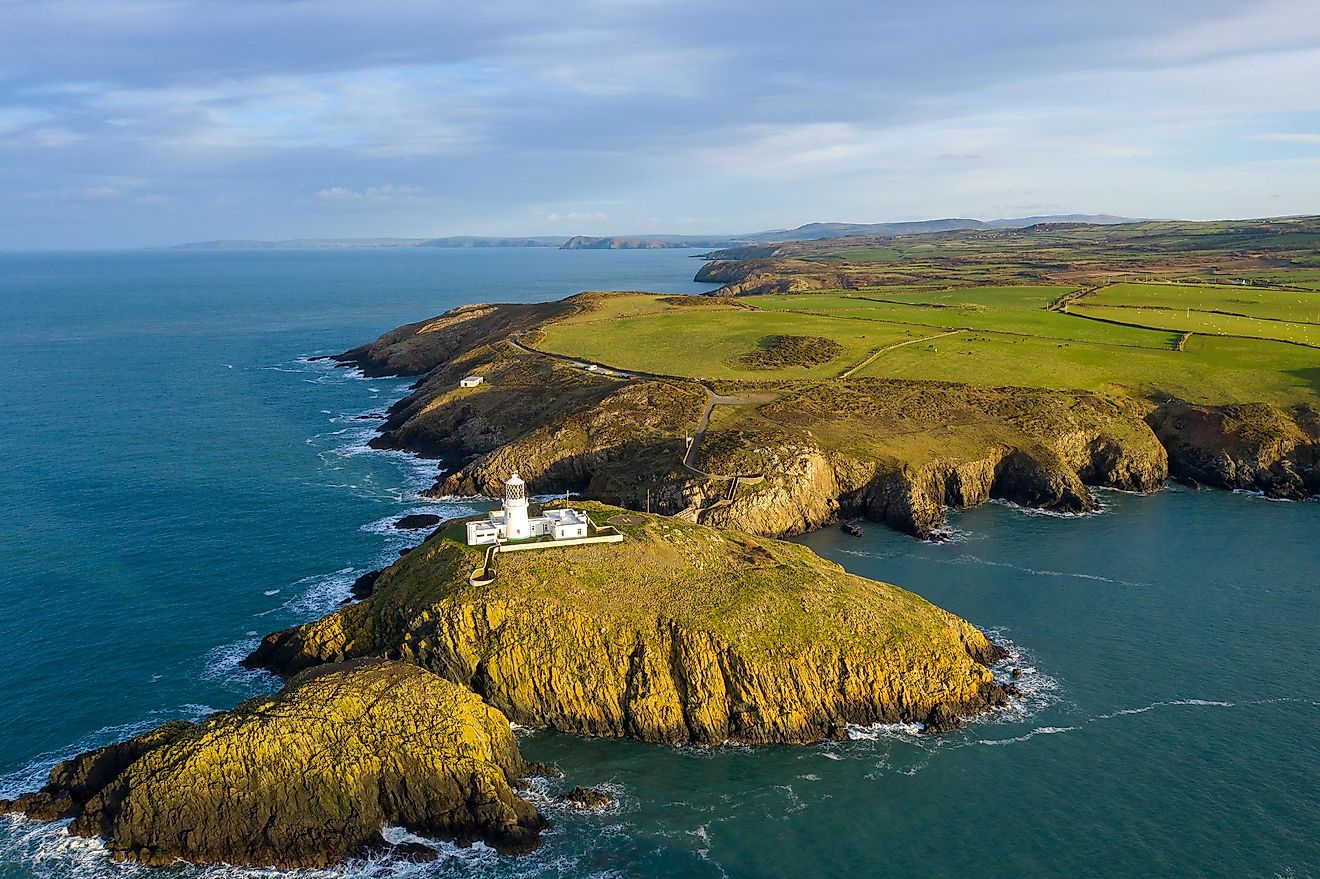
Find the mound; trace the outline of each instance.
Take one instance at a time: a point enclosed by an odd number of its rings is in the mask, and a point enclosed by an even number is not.
[[[534,849],[544,819],[510,787],[525,769],[507,719],[470,692],[410,664],[371,662],[307,673],[274,697],[258,697],[197,724],[173,722],[134,739],[76,757],[55,767],[46,788],[0,805],[0,812],[20,811],[46,821],[72,817],[71,834],[103,837],[115,859],[165,866],[178,860],[251,866],[322,867],[388,847],[380,832],[385,826],[402,826],[418,834],[467,842],[481,840],[508,852]]]
[[[624,543],[500,554],[494,584],[477,588],[466,581],[482,554],[459,543],[462,524],[454,522],[384,572],[369,599],[308,624],[270,635],[244,664],[288,674],[322,663],[369,656],[398,657],[470,687],[517,723],[597,736],[628,737],[662,743],[809,742],[842,735],[847,723],[904,722],[975,713],[1007,698],[985,666],[999,650],[975,627],[902,589],[849,574],[801,546],[659,517],[631,515],[621,527]],[[619,509],[591,503],[587,512],[601,524]]]
[[[844,351],[843,346],[831,339],[817,336],[777,335],[763,339],[758,350],[740,356],[741,363],[755,369],[776,370],[788,367],[810,367],[825,364],[839,357]]]

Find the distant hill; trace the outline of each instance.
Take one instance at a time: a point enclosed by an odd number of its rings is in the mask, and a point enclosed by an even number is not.
[[[954,218],[882,223],[816,222],[789,229],[730,235],[688,235],[666,234],[631,236],[542,236],[520,237],[458,236],[427,238],[297,239],[270,241],[241,239],[197,242],[172,246],[172,250],[285,250],[431,247],[438,248],[533,247],[557,247],[563,249],[622,249],[721,248],[741,244],[765,244],[862,236],[885,237],[975,229],[1021,228],[1050,223],[1081,223],[1105,225],[1139,222],[1133,219],[1109,215],[1066,214],[985,221],[971,218]]]
[[[604,237],[576,236],[561,245],[561,249],[651,249],[720,247],[729,245],[742,239],[732,236],[721,237],[697,236],[666,235],[650,237],[634,237],[612,236]]]
[[[791,229],[770,231],[735,237],[741,241],[753,243],[769,243],[863,236],[886,237],[987,228],[1023,228],[1046,223],[1082,223],[1100,225],[1114,225],[1139,221],[1134,219],[1109,215],[1068,214],[992,220],[988,221],[966,218],[948,218],[918,221],[882,223],[811,223]]]

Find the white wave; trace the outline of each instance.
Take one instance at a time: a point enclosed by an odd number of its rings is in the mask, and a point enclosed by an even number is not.
[[[264,671],[246,669],[239,662],[251,653],[260,644],[261,636],[254,632],[248,632],[242,639],[212,648],[203,656],[203,667],[200,677],[212,681],[243,698],[247,698],[276,690],[280,684],[278,678]]]
[[[957,562],[982,565],[982,566],[1006,568],[1035,576],[1067,578],[1071,578],[1109,583],[1117,585],[1140,587],[1149,587],[1151,583],[1140,581],[1132,581],[1108,577],[1101,575],[1083,572],[1058,571],[1050,569],[1038,569],[1006,562],[992,561],[965,552],[952,561]]]
[[[849,724],[847,728],[848,739],[852,741],[878,741],[886,739],[910,739],[920,735],[924,728],[924,724],[914,722],[904,723],[863,725]]]
[[[1065,727],[1043,726],[1022,735],[1006,739],[979,739],[974,743],[978,745],[997,746],[1024,742],[1040,735],[1060,734],[1075,731],[1080,728],[1073,726]]]
[[[1066,519],[1082,519],[1104,514],[1110,511],[1103,502],[1099,502],[1099,508],[1078,513],[1050,510],[1022,505],[1002,498],[993,498],[989,502],[1015,511],[1027,516]]]

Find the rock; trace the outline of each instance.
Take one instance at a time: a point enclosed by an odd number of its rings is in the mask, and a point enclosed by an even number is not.
[[[1320,412],[1304,404],[1287,409],[1261,403],[1213,407],[1169,400],[1149,415],[1150,425],[1169,451],[1171,472],[1191,484],[1199,483],[1230,489],[1260,491],[1273,498],[1300,499],[1320,493]]]
[[[380,830],[397,825],[420,835],[468,843],[480,840],[508,853],[534,849],[545,820],[512,790],[524,768],[508,719],[470,692],[411,664],[374,661],[318,670],[296,678],[277,696],[256,698],[195,724],[175,722],[136,738],[73,758],[55,767],[45,788],[1,807],[44,820],[72,819],[70,834],[102,838],[114,858],[157,866],[187,862],[287,868],[330,866],[347,858],[389,850]],[[398,852],[410,858],[429,856],[411,845]]]
[[[401,558],[413,551],[416,547],[406,547],[400,548],[397,552],[397,556]]]
[[[863,535],[862,529],[856,525],[848,522],[843,522],[840,526],[841,531],[849,536],[860,537]]]
[[[382,572],[378,570],[367,572],[356,578],[350,588],[350,595],[343,600],[340,604],[346,604],[369,597],[373,590],[375,584]]]
[[[1003,698],[986,665],[1003,655],[978,629],[904,590],[849,574],[801,546],[654,516],[639,516],[643,524],[624,526],[624,543],[502,554],[499,579],[485,588],[470,587],[466,577],[481,561],[482,553],[437,535],[383,573],[371,597],[311,623],[267,636],[246,663],[286,675],[323,663],[373,656],[397,657],[470,687],[517,724],[581,734],[678,744],[814,742],[830,737],[850,723],[924,721],[936,705],[953,714],[987,711]],[[619,510],[589,503],[581,505],[605,519]]]
[[[395,522],[393,528],[401,530],[420,530],[432,527],[438,524],[441,520],[440,516],[432,514],[411,514],[400,518]]]
[[[564,797],[565,801],[581,809],[592,811],[600,811],[609,807],[613,802],[609,796],[595,788],[581,787],[575,787]]]
[[[1011,677],[1015,680],[1021,679],[1023,675],[1022,669],[1016,667],[1011,670]]]
[[[924,719],[922,733],[936,734],[948,732],[961,728],[964,724],[963,719],[956,713],[941,703],[934,707]]]

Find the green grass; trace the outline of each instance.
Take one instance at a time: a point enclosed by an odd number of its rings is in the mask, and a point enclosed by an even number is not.
[[[1220,336],[1237,336],[1281,341],[1320,346],[1320,324],[1305,324],[1276,320],[1236,316],[1213,312],[1156,308],[1110,307],[1082,303],[1071,310],[1077,314],[1112,321],[1118,321],[1142,326]]]
[[[661,297],[620,295],[604,299],[599,309],[546,326],[537,346],[542,350],[634,371],[687,376],[700,379],[725,379],[757,381],[779,378],[830,379],[879,348],[926,334],[919,328],[900,325],[837,320],[829,317],[765,313],[746,308],[714,304],[701,307],[675,307],[659,301]],[[757,369],[744,364],[742,356],[762,349],[765,340],[774,336],[820,336],[834,340],[844,349],[840,355],[826,363],[808,367],[791,366],[778,370]]]
[[[907,324],[924,328],[923,336],[951,329],[1011,333],[1060,341],[1087,341],[1100,344],[1169,350],[1176,346],[1177,334],[1163,331],[1113,326],[1043,310],[1069,288],[1047,287],[1017,287],[1012,288],[974,288],[969,290],[890,296],[879,302],[874,293],[838,294],[806,294],[791,296],[762,296],[747,299],[748,304],[771,311],[800,310],[842,319]]]
[[[938,380],[986,386],[1021,386],[1047,388],[1100,390],[1138,395],[1169,394],[1197,402],[1214,403],[1266,401],[1285,403],[1315,401],[1320,391],[1320,357],[1306,348],[1260,340],[1192,336],[1182,352],[1138,349],[983,333],[953,336],[888,352],[862,371],[859,375],[914,380]]]
[[[1177,310],[1208,311],[1270,319],[1320,323],[1320,295],[1291,290],[1278,290],[1249,286],[1122,283],[1104,287],[1080,301],[1077,305],[1092,306],[1127,306],[1145,308],[1165,308]]]
[[[1293,342],[1320,345],[1320,326],[1295,321],[1310,302],[1306,293],[1224,285],[1116,284],[1073,304],[1070,314],[1046,309],[1069,287],[1016,285],[946,289],[912,286],[889,289],[758,296],[688,307],[671,306],[655,296],[620,294],[601,299],[597,309],[580,313],[546,327],[539,346],[545,350],[628,369],[720,381],[790,382],[834,380],[849,368],[866,363],[854,376],[946,381],[986,387],[1012,386],[1103,391],[1139,396],[1167,394],[1210,404],[1237,402],[1314,403],[1320,393],[1320,354]],[[748,369],[741,358],[777,335],[825,337],[839,343],[843,353],[823,365]],[[1237,308],[1262,317],[1236,317],[1195,310],[1199,307]],[[716,415],[719,422],[737,415],[733,409]],[[1187,330],[1195,332],[1179,351],[1179,340]],[[1271,315],[1292,316],[1292,321],[1263,319]]]

